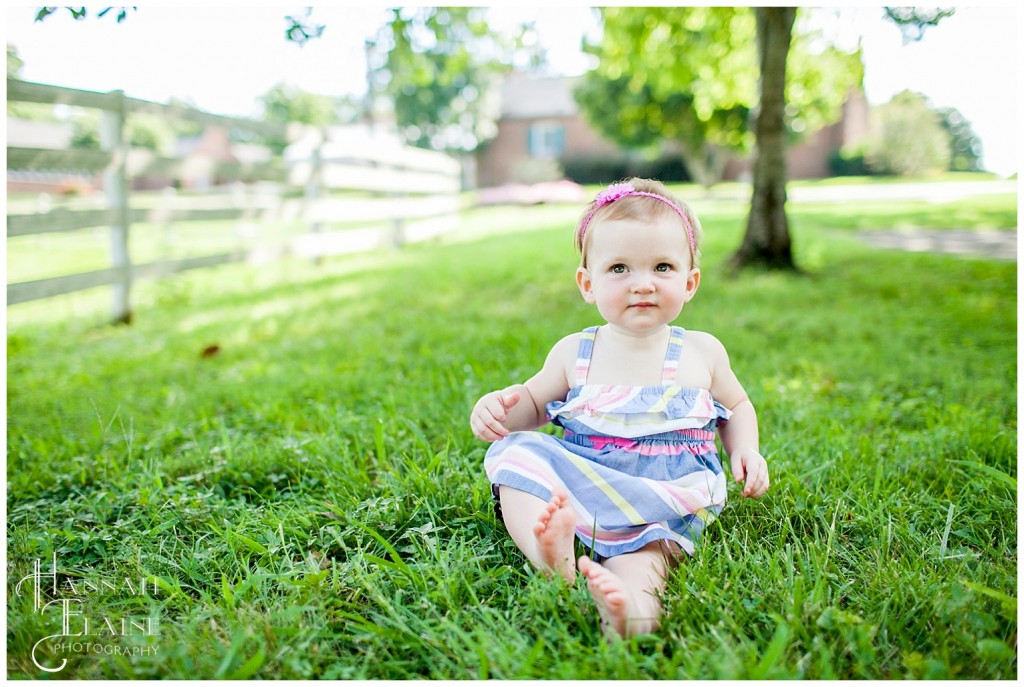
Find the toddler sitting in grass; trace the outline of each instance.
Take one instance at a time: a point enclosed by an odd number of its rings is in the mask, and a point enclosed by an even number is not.
[[[760,497],[770,486],[765,459],[760,455],[756,412],[731,368],[725,347],[712,335],[671,325],[698,290],[701,229],[695,214],[655,180],[633,179],[602,191],[585,210],[576,228],[576,243],[582,259],[575,278],[585,301],[595,305],[605,323],[565,337],[554,345],[540,371],[524,382],[484,395],[473,408],[470,423],[476,437],[491,444],[484,464],[504,523],[515,543],[538,570],[574,583],[577,571],[584,575],[607,636],[625,637],[655,630],[662,612],[660,598],[668,571],[684,552],[692,556],[700,532],[722,510],[726,499],[726,478],[714,443],[717,428],[734,476],[748,497]],[[550,421],[564,429],[564,437],[533,431]],[[579,538],[592,554],[575,559],[575,538]]]

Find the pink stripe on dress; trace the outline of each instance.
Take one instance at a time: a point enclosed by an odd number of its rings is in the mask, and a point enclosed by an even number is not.
[[[653,456],[668,455],[673,456],[680,455],[685,452],[697,455],[709,451],[707,444],[694,445],[680,443],[668,444],[642,443],[623,437],[595,436],[589,438],[592,447],[597,450],[603,450],[609,446],[638,453],[645,456]]]
[[[539,470],[535,468],[542,464],[537,461],[529,463],[522,462],[511,458],[503,457],[491,464],[488,473],[489,478],[502,469],[508,469],[514,472],[533,476],[538,482],[545,485],[550,489],[556,484],[560,484],[561,480],[552,472],[548,470]]]

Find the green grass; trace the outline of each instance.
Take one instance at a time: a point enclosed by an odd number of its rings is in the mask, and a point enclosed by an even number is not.
[[[466,219],[488,238],[335,260],[318,267],[292,261],[254,270],[237,264],[139,288],[137,320],[130,328],[101,326],[104,291],[48,302],[61,321],[45,320],[37,303],[11,308],[8,335],[8,664],[10,677],[47,677],[29,660],[33,643],[55,631],[56,617],[37,615],[13,587],[40,558],[45,570],[55,552],[63,579],[158,579],[143,596],[120,590],[88,595],[81,608],[92,618],[157,617],[159,635],[96,639],[109,645],[157,648],[141,656],[72,655],[60,678],[653,678],[1014,678],[1017,672],[1016,264],[877,250],[836,229],[847,210],[793,209],[796,257],[808,274],[727,273],[722,264],[740,239],[743,207],[708,207],[702,288],[678,323],[718,335],[758,409],[773,487],[761,501],[742,500],[731,485],[729,507],[668,584],[664,625],[657,634],[606,644],[582,583],[570,589],[532,574],[495,517],[481,463],[486,448],[467,429],[468,410],[481,393],[531,375],[555,339],[598,321],[575,291],[570,230],[577,209],[493,209]],[[900,214],[865,213],[883,228],[901,220]],[[500,233],[502,223],[531,230]]]

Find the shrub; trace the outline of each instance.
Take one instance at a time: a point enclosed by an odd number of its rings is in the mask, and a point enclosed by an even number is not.
[[[656,178],[666,182],[687,182],[691,180],[685,161],[680,154],[666,153],[652,159],[638,156],[622,156],[594,155],[565,157],[561,161],[566,177],[580,184],[602,184],[619,179],[635,176],[649,178]]]
[[[871,173],[865,158],[865,149],[863,145],[847,146],[830,154],[828,161],[831,176],[865,176]]]
[[[949,135],[942,125],[938,114],[929,108],[927,101],[923,96],[909,91],[903,91],[873,111],[872,133],[867,144],[865,160],[873,173],[901,176],[917,176],[949,170],[951,152]]]

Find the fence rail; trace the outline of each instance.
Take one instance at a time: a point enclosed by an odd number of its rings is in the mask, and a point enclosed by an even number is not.
[[[263,135],[285,137],[290,126],[256,120],[218,115],[179,105],[163,104],[132,98],[124,95],[122,91],[103,93],[24,81],[7,78],[7,102],[15,101],[74,106],[128,114],[133,113],[144,113],[202,124],[235,127]],[[300,124],[291,128],[301,128]]]
[[[31,212],[8,203],[7,239],[109,226],[110,267],[87,272],[7,284],[7,303],[11,305],[103,286],[113,287],[112,320],[119,322],[131,321],[130,291],[134,280],[163,278],[180,272],[247,260],[263,262],[289,255],[315,259],[423,239],[442,233],[465,205],[460,196],[461,164],[447,155],[400,145],[395,137],[376,131],[284,125],[217,115],[177,105],[165,105],[126,97],[121,91],[102,93],[8,79],[8,101],[56,104],[101,110],[101,149],[7,147],[9,185],[24,172],[73,171],[77,179],[102,174],[102,207],[45,207]],[[254,224],[285,221],[302,223],[307,231],[270,245],[255,245],[198,257],[163,259],[135,265],[128,251],[132,224],[176,225],[200,221],[218,221]],[[129,146],[125,132],[126,119],[138,113],[195,122],[221,135],[210,137],[206,150],[172,157]],[[263,150],[261,159],[242,161],[229,153],[227,131],[292,142],[282,155]],[[132,206],[141,196],[132,190],[133,183],[143,185],[212,187],[214,191],[181,197],[177,192],[162,192],[153,207]],[[352,222],[381,224],[385,227],[352,228]],[[345,230],[331,226],[346,223]]]

